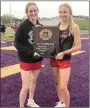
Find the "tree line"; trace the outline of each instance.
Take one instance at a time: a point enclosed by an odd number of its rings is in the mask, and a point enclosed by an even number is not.
[[[23,20],[24,19],[20,19],[10,15],[11,14],[5,14],[1,16],[1,22],[5,24],[7,26],[9,26],[13,23],[18,22],[22,22]]]
[[[21,19],[15,17],[10,15],[11,14],[5,14],[1,16],[1,22],[5,24],[7,26],[5,27],[10,27],[13,23],[17,22],[19,24],[26,18],[24,17]],[[89,18],[84,16],[85,17],[80,16],[76,16],[76,18],[74,15],[74,21],[79,25],[80,29],[89,29]],[[38,19],[40,20],[44,19],[45,20],[49,20],[49,19],[44,17],[42,18],[39,17]],[[57,20],[60,18],[56,17],[52,17],[54,18],[50,18],[50,20],[53,19],[57,19]],[[81,18],[82,17],[82,19],[78,19]]]

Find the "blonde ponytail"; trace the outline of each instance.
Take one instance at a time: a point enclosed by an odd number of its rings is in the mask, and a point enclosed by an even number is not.
[[[70,16],[69,27],[70,32],[71,30],[71,26],[74,22],[75,23],[73,19],[72,9],[70,5],[68,3],[64,3],[60,5],[59,8],[59,10],[61,6],[64,6],[68,8],[69,10]]]

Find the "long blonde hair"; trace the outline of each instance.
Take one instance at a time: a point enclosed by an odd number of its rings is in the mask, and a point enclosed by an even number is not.
[[[59,8],[59,10],[61,6],[67,7],[69,9],[70,17],[69,25],[69,29],[71,29],[71,24],[75,23],[73,19],[72,9],[70,5],[68,3],[64,3],[60,5]]]

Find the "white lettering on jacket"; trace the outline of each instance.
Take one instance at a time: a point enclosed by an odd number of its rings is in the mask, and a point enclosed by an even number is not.
[[[32,44],[33,44],[33,30],[32,30],[28,33],[29,37],[28,41]]]

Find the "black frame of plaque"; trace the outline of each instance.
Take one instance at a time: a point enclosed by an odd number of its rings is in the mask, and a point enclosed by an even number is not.
[[[33,51],[36,52],[41,55],[41,57],[49,58],[50,57],[55,57],[51,55],[50,54],[48,51],[52,50],[52,47],[54,47],[56,48],[56,54],[59,53],[59,31],[58,27],[52,26],[35,26],[37,27],[33,27]],[[43,37],[41,31],[44,30],[46,30],[44,29],[52,31],[50,33],[52,32],[52,35],[50,39],[48,40],[44,40],[40,37]],[[41,48],[43,47],[44,50],[45,48],[46,47],[48,47],[47,50],[47,53],[46,51],[43,55],[42,52],[43,51],[45,51],[40,49]],[[49,43],[49,47],[48,46],[48,42]],[[54,42],[54,46],[53,45]],[[51,47],[50,45],[51,43]],[[41,50],[41,52],[39,51]],[[44,44],[46,45],[43,45]],[[39,45],[41,46],[38,46]]]

